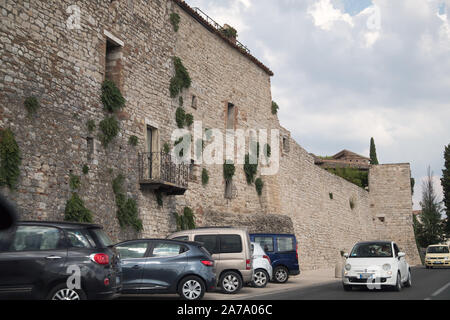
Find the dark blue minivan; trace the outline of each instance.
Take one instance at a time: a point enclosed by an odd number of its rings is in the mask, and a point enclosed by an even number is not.
[[[252,242],[259,243],[269,257],[273,268],[273,281],[280,283],[284,283],[288,281],[289,275],[298,275],[300,272],[298,261],[297,243],[295,235],[291,234],[277,234],[255,233],[249,235]]]

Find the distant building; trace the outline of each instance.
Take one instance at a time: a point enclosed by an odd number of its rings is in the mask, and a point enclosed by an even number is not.
[[[370,159],[345,149],[330,157],[324,157],[318,156],[311,154],[314,158],[315,164],[322,168],[327,169],[331,168],[344,167],[348,167],[363,170],[369,170],[370,164]]]

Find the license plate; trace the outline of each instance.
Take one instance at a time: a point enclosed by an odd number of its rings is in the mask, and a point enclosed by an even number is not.
[[[359,279],[371,279],[373,276],[373,274],[367,273],[362,273],[364,274],[359,274]]]
[[[444,262],[442,262],[436,261],[438,262],[434,262],[434,264],[442,264]]]

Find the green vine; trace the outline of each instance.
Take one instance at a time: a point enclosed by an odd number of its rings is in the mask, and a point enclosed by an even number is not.
[[[117,217],[120,225],[122,229],[127,226],[131,226],[134,230],[138,232],[143,230],[142,220],[138,216],[138,209],[137,204],[135,200],[131,198],[127,198],[124,192],[122,187],[124,180],[124,176],[120,174],[112,181],[112,188],[115,195],[117,210]]]
[[[133,135],[129,137],[129,144],[133,146],[137,146],[138,144],[138,137],[134,135]]]
[[[103,120],[99,124],[101,132],[100,137],[99,137],[105,147],[118,135],[120,129],[119,127],[119,123],[114,116],[109,116],[111,117],[107,117]]]
[[[205,168],[203,168],[202,171],[202,175],[201,177],[202,181],[202,185],[204,186],[208,184],[209,180],[209,174],[207,169]]]
[[[185,207],[183,211],[183,214],[179,215],[178,213],[174,213],[175,219],[176,217],[177,231],[195,229],[196,225],[195,224],[195,219],[194,214],[191,208],[187,207]]]
[[[235,173],[235,165],[232,163],[227,163],[227,161],[225,161],[223,167],[223,171],[224,177],[226,181],[231,181]]]
[[[277,114],[277,113],[279,109],[279,107],[275,101],[272,101],[271,111],[273,115]]]
[[[180,16],[176,13],[171,13],[170,16],[170,21],[173,27],[173,29],[176,33],[179,29]]]
[[[173,57],[173,59],[175,70],[175,76],[171,79],[170,84],[170,94],[172,98],[175,98],[184,88],[187,89],[191,86],[191,79],[188,72],[182,63],[180,58],[176,57]]]
[[[11,190],[15,189],[17,183],[20,175],[21,156],[19,147],[15,139],[14,133],[8,128],[0,131],[0,186],[8,186]]]
[[[176,111],[175,117],[176,115],[176,121],[178,128],[182,128],[185,126],[186,120],[186,115],[185,111],[182,107],[178,107]]]
[[[66,203],[64,220],[67,221],[77,222],[92,223],[93,221],[92,214],[90,210],[86,208],[83,201],[75,191],[71,197]]]
[[[32,96],[25,99],[24,104],[25,107],[27,111],[30,116],[34,115],[40,107],[40,105],[36,97]]]
[[[264,184],[261,178],[257,178],[255,181],[255,187],[258,195],[260,196],[262,195],[262,191]]]
[[[103,104],[104,109],[112,113],[118,111],[124,107],[126,101],[122,95],[120,91],[115,84],[115,83],[109,80],[105,80],[102,85],[102,93],[101,100]]]
[[[89,133],[91,133],[95,130],[96,126],[95,121],[91,119],[89,119],[86,123],[87,128]]]

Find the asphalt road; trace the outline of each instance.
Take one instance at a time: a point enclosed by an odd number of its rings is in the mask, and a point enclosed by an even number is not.
[[[370,290],[366,288],[359,288],[349,292],[344,291],[340,282],[336,282],[314,286],[288,290],[283,292],[260,294],[245,298],[251,300],[397,300],[450,300],[450,268],[442,269],[427,269],[423,267],[412,268],[412,287],[408,288],[403,288],[400,292],[396,292],[388,290]]]

